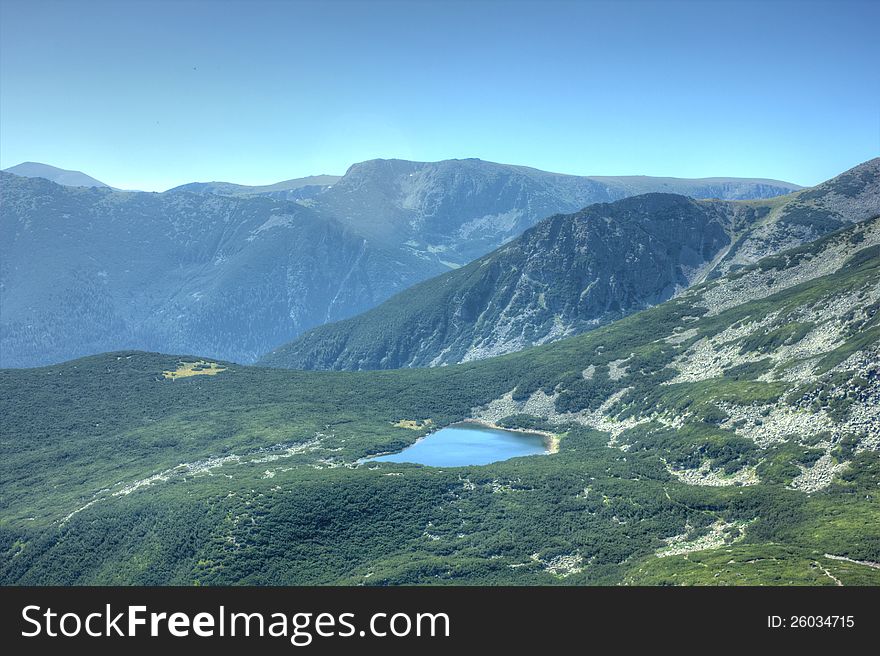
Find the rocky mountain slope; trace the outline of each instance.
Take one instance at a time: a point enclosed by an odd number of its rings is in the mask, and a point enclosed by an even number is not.
[[[754,229],[747,232],[731,247],[717,268],[716,275],[734,270],[739,266],[752,263],[770,253],[776,252],[808,242],[852,223],[876,216],[880,207],[880,158],[874,158],[855,167],[828,181],[813,188],[804,190],[790,196],[782,196],[770,201],[759,201],[758,205],[771,209]]]
[[[94,192],[6,174],[0,176],[0,359],[2,366],[33,366],[117,348],[143,348],[174,352],[193,352],[247,363],[314,326],[362,312],[415,283],[469,261],[560,207],[577,208],[599,198],[627,193],[654,184],[702,194],[730,194],[747,197],[789,191],[791,184],[746,180],[696,181],[640,178],[619,189],[614,184],[476,161],[455,161],[426,164],[375,161],[354,166],[345,177],[315,176],[259,187],[217,183],[194,183],[162,194]]]
[[[769,200],[740,202],[691,200],[681,196],[653,194],[592,206],[575,214],[548,218],[509,244],[467,266],[407,290],[362,315],[334,324],[321,326],[267,355],[261,362],[273,366],[314,369],[372,369],[443,365],[498,355],[582,332],[670,298],[695,283],[742,267],[755,260],[880,213],[880,159],[874,159],[812,189]]]
[[[353,165],[341,180],[315,199],[313,207],[318,211],[327,213],[372,239],[409,250],[421,257],[454,267],[463,265],[509,241],[545,217],[562,212],[573,212],[593,203],[612,201],[638,194],[652,192],[676,193],[697,198],[748,199],[775,196],[797,190],[797,185],[772,180],[713,178],[695,180],[639,176],[623,177],[586,177],[551,173],[530,168],[469,159],[428,163],[399,160],[373,160]]]
[[[764,450],[796,438],[824,453],[790,480],[792,486],[815,492],[831,482],[832,449],[850,435],[851,453],[861,450],[880,451],[880,256],[880,215],[850,228],[768,258],[711,282],[703,283],[655,309],[617,322],[588,341],[597,347],[589,365],[575,379],[549,376],[539,369],[509,393],[476,410],[476,417],[491,420],[523,413],[539,415],[553,423],[576,421],[609,433],[614,447],[631,450],[622,436],[680,428],[696,420],[743,437]],[[696,484],[713,484],[710,469],[689,479]],[[655,339],[643,330],[647,321],[659,331]],[[619,338],[633,330],[641,337],[631,341]]]
[[[432,273],[424,261],[372,245],[349,229],[294,202],[257,197],[237,198],[177,192],[157,194],[65,187],[40,179],[25,178],[0,173],[0,290],[2,294],[0,360],[3,366],[33,366],[111,349],[138,348],[197,353],[247,362],[308,328],[360,312]]]
[[[674,299],[587,333],[500,357],[446,367],[366,372],[309,372],[248,367],[198,358],[131,352],[112,353],[38,369],[0,371],[0,410],[7,430],[0,446],[0,582],[24,584],[546,584],[879,585],[880,549],[880,219],[875,217],[692,287]],[[476,467],[437,468],[361,460],[372,454],[399,450],[433,430],[467,418],[552,433],[559,439],[559,452]]]

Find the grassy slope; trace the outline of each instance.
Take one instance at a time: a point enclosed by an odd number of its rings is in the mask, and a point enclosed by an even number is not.
[[[826,558],[826,553],[864,561],[880,561],[880,525],[876,492],[880,479],[880,458],[870,448],[848,456],[849,467],[831,486],[809,495],[786,487],[794,463],[809,460],[811,450],[796,439],[765,451],[717,422],[718,401],[766,404],[785,397],[782,383],[756,379],[761,369],[700,382],[659,385],[670,376],[666,366],[699,340],[754,316],[816,304],[877,282],[880,259],[868,249],[839,271],[709,317],[694,293],[582,336],[480,363],[436,369],[354,373],[297,372],[231,365],[215,375],[166,380],[163,374],[189,358],[132,352],[103,355],[40,369],[0,371],[0,413],[3,417],[0,513],[1,580],[6,583],[516,583],[724,583],[880,584],[880,569]],[[471,415],[473,409],[513,390],[516,398],[557,390],[556,410],[593,409],[612,393],[628,388],[615,410],[622,419],[662,408],[686,420],[678,429],[643,423],[622,434],[630,450],[609,447],[609,434],[576,424],[520,416],[509,422],[549,428],[563,435],[559,454],[515,459],[494,465],[441,470],[400,464],[353,467],[359,457],[404,446],[425,432],[392,426],[400,419],[428,419],[441,426]],[[687,485],[671,474],[664,459],[683,466],[708,457],[718,467],[760,466],[761,485],[710,487]],[[676,534],[697,540],[717,523],[747,526],[740,542],[695,553],[659,558],[654,553]],[[876,314],[836,349],[845,354],[876,342]],[[630,376],[613,382],[603,373],[586,382],[580,373],[591,365],[605,373],[608,363],[628,357]],[[657,340],[684,326],[697,332],[677,345]],[[135,482],[160,476],[126,494]]]

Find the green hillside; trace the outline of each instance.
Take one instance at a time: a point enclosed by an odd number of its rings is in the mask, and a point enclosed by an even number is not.
[[[339,584],[880,584],[880,409],[880,220],[875,218],[691,289],[675,299],[580,336],[485,361],[441,368],[370,372],[306,372],[241,366],[197,358],[122,351],[37,369],[0,371],[0,412],[4,418],[0,464],[0,580],[4,583]],[[358,462],[363,456],[402,448],[429,430],[466,418],[551,431],[561,436],[559,452],[477,467],[441,468]],[[422,429],[396,427],[399,420],[419,420]]]

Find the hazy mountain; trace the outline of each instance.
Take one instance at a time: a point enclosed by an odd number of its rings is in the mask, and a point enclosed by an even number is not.
[[[665,300],[701,280],[812,239],[852,222],[880,214],[880,162],[877,158],[817,187],[780,198],[752,202],[696,201],[680,196],[656,193],[589,207],[577,213],[548,218],[509,244],[467,266],[406,290],[365,314],[336,324],[319,327],[263,358],[262,362],[274,366],[316,369],[368,369],[442,365],[498,355],[584,331]]]
[[[0,351],[3,366],[33,366],[111,349],[134,348],[197,353],[247,362],[310,327],[360,312],[432,273],[423,261],[372,244],[339,223],[292,202],[260,197],[235,198],[182,192],[150,193],[118,192],[103,188],[63,187],[48,181],[1,173],[0,178],[0,289],[2,296]]]
[[[34,162],[24,162],[24,163],[5,169],[5,172],[28,178],[42,178],[64,186],[81,187],[109,187],[105,184],[79,171],[61,169],[50,165]]]
[[[798,190],[801,186],[773,179],[720,177],[691,179],[668,177],[640,176],[590,176],[589,179],[605,184],[627,196],[656,192],[675,193],[699,199],[739,200],[767,198]]]
[[[551,173],[526,167],[500,164],[473,159],[427,163],[398,160],[373,160],[353,165],[337,183],[314,199],[314,209],[333,216],[363,234],[379,242],[407,249],[423,258],[443,263],[452,268],[463,265],[517,236],[543,218],[561,212],[573,212],[593,203],[611,201],[646,192],[678,193],[696,198],[748,199],[774,196],[800,189],[797,185],[778,181],[726,178],[695,180],[638,176],[630,177],[583,177]]]
[[[880,459],[880,220],[872,219],[699,285],[671,300],[588,333],[500,357],[455,366],[360,373],[278,370],[127,350],[37,369],[0,371],[0,415],[5,423],[0,459],[1,584],[313,584],[451,584],[880,585],[880,523],[876,522]],[[437,468],[361,460],[379,452],[398,451],[435,429],[466,419],[547,432],[558,442],[558,452],[478,466]]]
[[[340,180],[340,176],[318,175],[288,180],[269,185],[251,186],[225,182],[197,182],[184,184],[169,191],[187,191],[202,194],[211,194],[233,196],[266,195],[275,198],[289,200],[302,200],[313,197],[327,189]]]
[[[405,287],[481,256],[546,216],[655,186],[700,195],[751,196],[786,192],[794,185],[748,180],[697,181],[641,178],[594,180],[472,160],[421,163],[378,160],[353,166],[343,178],[316,176],[256,187],[219,183],[195,183],[160,194],[93,193],[72,187],[58,187],[7,174],[1,179],[0,229],[2,233],[0,361],[4,366],[30,366],[118,348],[145,348],[176,352],[190,351],[247,363],[314,326],[365,311]]]

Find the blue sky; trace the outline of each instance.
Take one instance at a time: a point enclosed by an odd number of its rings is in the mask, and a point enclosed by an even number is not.
[[[0,168],[31,160],[80,170],[118,187],[160,190],[189,181],[224,180],[254,185],[318,173],[342,173],[352,163],[378,157],[430,160],[473,157],[575,174],[772,177],[812,185],[880,153],[880,58],[877,47],[878,2],[742,1],[618,2],[296,2],[0,0]]]

